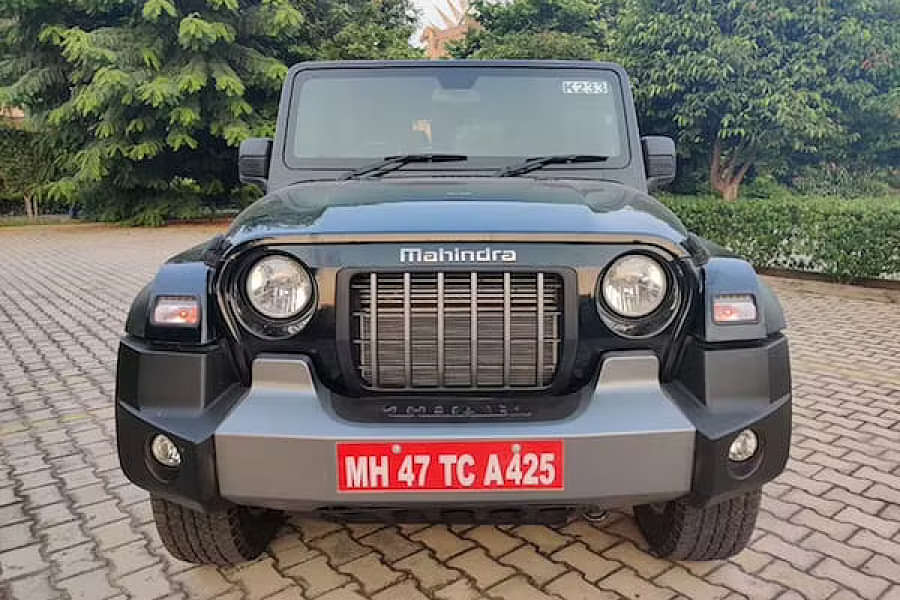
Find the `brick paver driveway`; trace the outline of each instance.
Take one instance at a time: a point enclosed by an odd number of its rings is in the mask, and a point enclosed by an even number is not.
[[[0,231],[0,595],[25,600],[49,598],[321,598],[326,599],[491,598],[717,598],[900,599],[900,303],[900,294],[876,293],[877,301],[866,300],[857,289],[773,279],[787,307],[793,353],[796,409],[793,457],[785,474],[768,487],[752,547],[731,561],[679,565],[651,558],[639,549],[644,544],[628,514],[615,514],[598,526],[581,520],[557,529],[538,527],[344,527],[292,518],[265,558],[236,570],[195,567],[172,560],[160,546],[145,493],[127,483],[116,462],[112,404],[116,344],[130,300],[168,255],[210,236],[211,228],[136,229],[78,227]]]

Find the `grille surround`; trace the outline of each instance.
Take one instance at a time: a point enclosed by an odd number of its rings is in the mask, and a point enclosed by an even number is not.
[[[383,392],[512,392],[548,390],[561,380],[568,348],[575,342],[571,322],[575,312],[571,298],[571,283],[562,269],[494,269],[356,269],[342,274],[341,298],[349,303],[344,314],[346,349],[342,361],[352,382],[361,390]],[[377,318],[373,320],[372,297]]]

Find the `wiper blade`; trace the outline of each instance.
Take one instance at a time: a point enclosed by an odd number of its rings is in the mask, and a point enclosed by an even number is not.
[[[570,154],[568,155],[552,155],[534,158],[518,163],[504,167],[495,172],[495,176],[500,177],[505,177],[514,176],[530,172],[541,168],[550,164],[566,164],[590,162],[602,162],[608,160],[609,156],[580,154]]]
[[[413,163],[446,162],[463,161],[468,159],[468,155],[456,154],[424,153],[426,154],[408,154],[386,157],[382,160],[371,163],[349,172],[337,179],[342,180],[346,180],[358,178],[365,176],[370,177],[380,176],[397,169],[407,164]]]

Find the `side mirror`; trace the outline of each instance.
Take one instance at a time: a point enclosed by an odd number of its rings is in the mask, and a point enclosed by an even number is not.
[[[269,168],[273,142],[268,138],[250,138],[241,142],[239,149],[238,164],[239,178],[242,183],[256,185],[265,191]]]
[[[641,141],[644,158],[648,189],[652,191],[673,181],[676,175],[676,162],[675,143],[671,138],[662,136],[643,136]]]

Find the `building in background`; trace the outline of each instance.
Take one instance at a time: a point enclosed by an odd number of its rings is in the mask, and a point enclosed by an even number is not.
[[[449,56],[445,46],[449,43],[458,40],[464,37],[469,29],[478,27],[477,22],[471,17],[469,9],[469,0],[444,0],[444,5],[435,5],[434,8],[443,23],[439,25],[433,23],[425,27],[420,37],[420,41],[424,44],[427,57],[431,59],[445,58]]]

